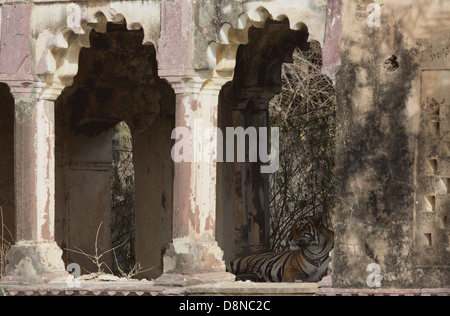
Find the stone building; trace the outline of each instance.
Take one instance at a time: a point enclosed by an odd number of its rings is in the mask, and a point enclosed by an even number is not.
[[[333,282],[336,287],[367,287],[368,267],[371,263],[379,264],[382,287],[449,287],[450,235],[448,224],[450,204],[450,3],[446,0],[322,0],[239,0],[52,1],[48,0],[20,1],[1,0],[0,5],[0,200],[6,224],[14,233],[14,244],[8,255],[7,276],[27,279],[31,275],[46,279],[64,274],[67,263],[86,260],[82,256],[62,250],[76,247],[93,253],[98,224],[104,222],[97,241],[103,251],[111,247],[110,224],[110,187],[112,128],[123,120],[132,132],[135,175],[135,259],[145,267],[154,267],[145,277],[203,274],[210,273],[211,279],[227,278],[225,262],[237,256],[266,249],[268,234],[268,196],[267,175],[259,172],[262,162],[218,163],[213,159],[196,162],[173,162],[171,152],[177,135],[171,134],[175,127],[193,129],[199,121],[203,127],[267,127],[269,102],[280,90],[281,64],[290,61],[295,47],[307,50],[311,41],[318,41],[323,49],[323,72],[334,80],[337,97],[337,140],[336,153],[337,197],[333,220],[335,243],[332,265]],[[217,141],[217,133],[213,130],[207,136],[214,145]],[[198,143],[191,141],[191,153],[199,150]]]

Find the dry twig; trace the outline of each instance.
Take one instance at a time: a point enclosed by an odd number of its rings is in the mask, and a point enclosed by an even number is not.
[[[100,229],[103,223],[104,222],[101,222],[97,230],[95,241],[95,253],[93,254],[86,253],[86,252],[78,247],[73,247],[76,249],[70,249],[66,248],[67,251],[71,251],[71,252],[83,255],[87,258],[91,260],[93,264],[95,264],[97,268],[97,274],[104,274],[103,267],[104,266],[108,269],[111,274],[113,272],[112,271],[110,267],[105,263],[101,261],[101,258],[106,254],[124,245],[126,241],[121,244],[107,250],[99,254],[98,245],[98,238]]]

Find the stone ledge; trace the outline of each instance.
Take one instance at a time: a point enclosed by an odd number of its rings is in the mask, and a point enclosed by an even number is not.
[[[316,295],[318,288],[316,283],[261,283],[224,281],[206,284],[200,284],[188,286],[164,286],[157,284],[153,281],[107,282],[90,281],[82,282],[77,286],[69,286],[64,282],[58,282],[35,285],[16,285],[0,284],[0,295],[9,296],[311,296]]]
[[[332,288],[323,287],[318,289],[317,295],[320,296],[450,296],[450,288],[434,288],[412,289],[354,289]]]
[[[200,273],[188,275],[182,274],[172,274],[168,273],[162,275],[154,281],[155,285],[164,286],[171,286],[186,287],[203,284],[207,286],[206,284],[221,282],[230,282],[234,281],[235,277],[233,274],[226,272],[210,272],[208,273]]]
[[[158,284],[154,281],[139,281],[135,280],[103,282],[99,281],[83,281],[76,286],[70,286],[62,280],[44,284],[24,285],[0,282],[0,296],[450,296],[450,288],[395,289],[353,289],[325,287],[319,287],[317,283],[263,283],[223,281],[183,286],[166,286]]]
[[[243,295],[247,296],[258,295],[283,296],[311,296],[316,295],[318,288],[317,283],[258,283],[237,281],[239,282],[221,282],[214,284],[189,286],[186,290],[186,294],[194,296],[209,295],[229,295],[236,296]]]
[[[157,286],[151,281],[108,282],[95,282],[82,282],[78,285],[69,286],[64,282],[58,282],[39,285],[10,285],[0,284],[0,295],[9,296],[148,296],[185,295],[184,288],[177,288]]]

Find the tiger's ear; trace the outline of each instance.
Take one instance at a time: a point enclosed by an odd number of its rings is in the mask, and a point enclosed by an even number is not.
[[[294,221],[294,222],[291,227],[291,231],[293,231],[297,230],[298,225],[297,227],[297,221]]]
[[[323,215],[319,213],[315,213],[312,217],[314,224],[318,226],[326,224],[325,223],[325,219]]]

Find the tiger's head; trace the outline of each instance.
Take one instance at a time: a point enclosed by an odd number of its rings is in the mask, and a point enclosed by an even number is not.
[[[321,219],[317,216],[307,216],[294,223],[288,235],[288,240],[290,245],[290,249],[293,250],[310,246],[314,246],[319,244],[318,231],[320,226],[323,225]]]

